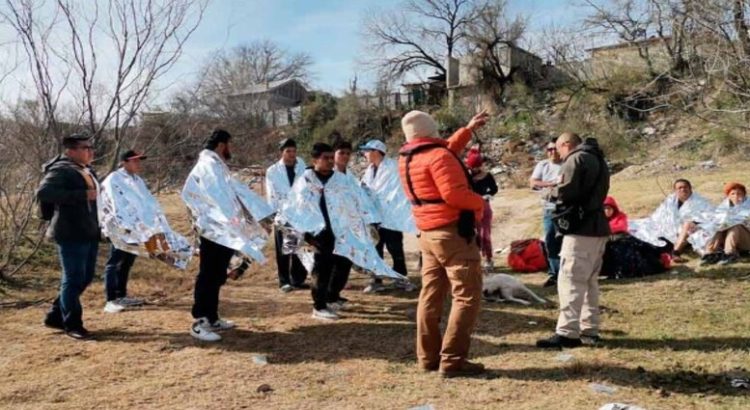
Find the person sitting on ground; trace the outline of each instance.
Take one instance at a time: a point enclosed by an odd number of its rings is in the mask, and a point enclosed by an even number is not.
[[[674,262],[684,262],[685,260],[680,257],[690,244],[694,250],[704,249],[705,244],[700,243],[700,235],[694,235],[698,230],[698,225],[708,220],[714,209],[710,201],[698,194],[693,192],[691,183],[685,179],[677,179],[673,185],[674,192],[667,197],[651,216],[642,219],[630,221],[630,233],[637,238],[656,246],[663,246],[665,240],[673,244],[673,252],[675,256]]]
[[[491,272],[494,270],[493,257],[493,249],[491,239],[491,232],[493,213],[490,203],[491,198],[499,191],[495,180],[492,174],[483,170],[483,159],[480,151],[476,148],[472,148],[468,153],[466,159],[466,163],[472,178],[472,187],[473,191],[482,196],[485,202],[484,210],[478,232],[481,253],[485,260],[483,267],[486,272]]]
[[[729,182],[724,188],[725,199],[716,209],[713,220],[703,225],[702,229],[711,238],[706,247],[706,252],[701,261],[701,265],[717,263],[723,265],[735,263],[739,258],[739,251],[750,251],[750,203],[747,199],[745,186],[736,182]]]
[[[610,196],[606,196],[604,203],[604,211],[610,226],[611,235],[622,234],[628,234],[628,219],[626,214],[621,211],[615,199]]]
[[[663,247],[658,247],[631,236],[628,232],[628,219],[626,214],[621,211],[615,199],[608,195],[604,202],[604,212],[609,223],[611,234],[606,246],[600,275],[616,279],[643,276],[665,272],[670,266],[671,260],[671,245],[667,244]]]

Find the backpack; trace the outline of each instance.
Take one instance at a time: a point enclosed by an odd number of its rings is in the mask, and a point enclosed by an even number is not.
[[[514,272],[518,272],[529,273],[533,272],[546,271],[548,266],[542,240],[536,239],[526,239],[524,240],[518,240],[511,242],[510,249],[507,259],[508,264]]]

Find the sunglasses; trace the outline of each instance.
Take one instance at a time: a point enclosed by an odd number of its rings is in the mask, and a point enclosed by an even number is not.
[[[92,151],[94,150],[93,146],[89,145],[84,145],[86,146],[79,146],[75,148],[78,150],[85,150]]]
[[[554,147],[550,147],[546,148],[546,151],[549,152],[555,152],[556,150],[556,148]]]

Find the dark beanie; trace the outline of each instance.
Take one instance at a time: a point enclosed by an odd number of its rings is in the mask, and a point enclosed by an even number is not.
[[[62,141],[62,145],[66,148],[71,149],[77,147],[79,143],[90,140],[90,135],[83,133],[75,133],[67,136],[63,137]]]
[[[213,132],[206,142],[205,147],[207,149],[215,149],[219,143],[227,143],[231,139],[231,135],[226,131],[222,129],[217,129],[213,131]]]

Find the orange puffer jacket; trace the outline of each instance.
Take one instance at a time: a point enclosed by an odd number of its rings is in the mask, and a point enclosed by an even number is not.
[[[409,172],[414,192],[419,199],[426,202],[439,201],[439,203],[424,203],[420,205],[414,204],[414,199],[408,187],[406,176],[406,155],[400,155],[399,162],[400,179],[408,198],[413,204],[413,214],[415,218],[417,227],[421,230],[428,230],[438,228],[457,221],[462,210],[469,210],[474,211],[477,221],[481,220],[485,202],[482,197],[472,191],[460,161],[450,152],[441,148],[432,148],[414,153],[409,166]],[[400,153],[405,154],[423,145],[432,144],[438,144],[444,146],[458,155],[469,142],[473,133],[468,129],[461,128],[447,140],[428,137],[414,139],[402,147]]]

